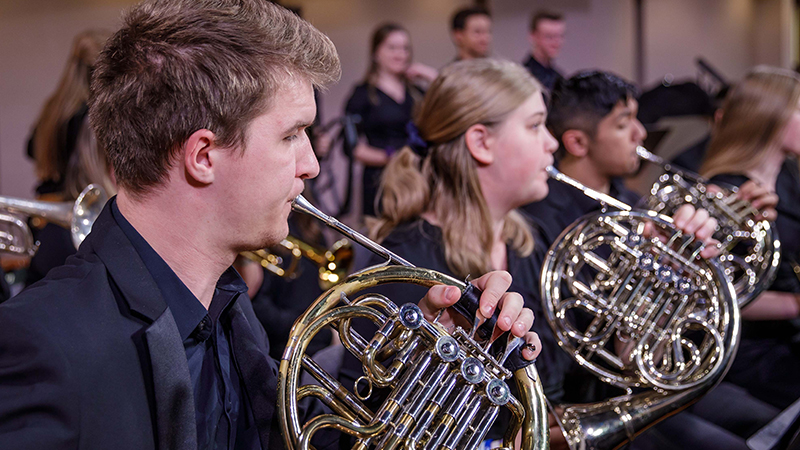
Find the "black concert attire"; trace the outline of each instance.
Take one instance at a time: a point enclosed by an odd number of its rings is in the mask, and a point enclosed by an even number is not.
[[[777,414],[778,410],[750,396],[738,387],[723,383],[688,410],[673,416],[649,429],[630,444],[630,450],[677,450],[689,448],[720,449],[747,449],[744,439],[765,425]],[[550,192],[544,200],[522,207],[522,211],[543,228],[545,240],[540,243],[546,248],[574,221],[589,213],[599,213],[602,207],[600,203],[586,196],[577,189],[550,178],[548,182]],[[586,371],[582,370],[567,374],[565,389],[570,402],[592,402],[622,394],[617,388],[607,385]],[[639,195],[625,187],[623,179],[611,179],[610,195],[632,206],[638,202]],[[541,264],[537,269],[537,277],[541,272]]]
[[[390,155],[404,147],[408,138],[406,128],[412,117],[415,101],[412,91],[416,87],[406,87],[404,100],[400,103],[376,87],[363,82],[355,88],[345,107],[345,114],[354,115],[360,117],[360,122],[357,126],[359,133],[366,137],[368,145],[385,151]],[[363,210],[365,215],[376,216],[375,204],[383,167],[369,166],[365,165],[363,173]]]
[[[69,229],[48,222],[42,227],[34,226],[29,222],[34,240],[40,243],[39,250],[31,259],[25,280],[26,286],[33,284],[43,278],[53,268],[64,264],[67,258],[76,252]],[[84,105],[59,129],[57,140],[59,150],[56,155],[57,159],[57,166],[60,176],[58,180],[53,179],[41,180],[36,189],[37,198],[63,202],[64,184],[70,159],[75,151],[80,133],[85,120],[88,120],[88,107]],[[27,154],[30,158],[34,159],[34,150],[33,143],[36,130],[28,141]]]
[[[543,65],[531,55],[522,63],[528,70],[548,91],[552,91],[556,83],[560,80],[564,78],[563,75],[552,66],[547,67]]]
[[[796,320],[758,321],[743,320],[742,337],[734,363],[727,376],[728,380],[747,389],[751,395],[783,409],[800,397],[800,352],[796,340],[800,333]],[[781,244],[781,260],[774,283],[767,290],[800,294],[800,280],[794,270],[800,260],[800,179],[797,160],[789,158],[784,162],[776,182],[776,192],[779,197],[775,224]],[[726,174],[713,177],[710,181],[727,183],[739,187],[748,180],[747,176]]]
[[[5,279],[5,274],[1,267],[0,270],[0,304],[9,298],[10,298],[10,288],[7,283]]]
[[[269,356],[268,338],[254,314],[240,276],[231,268],[219,279],[209,312],[202,307],[164,262],[119,213],[112,199],[101,213],[79,251],[62,266],[51,271],[46,278],[0,306],[0,446],[17,449],[153,449],[284,448],[276,414],[277,365]]]
[[[60,178],[58,179],[39,180],[40,184],[36,188],[36,195],[42,195],[64,192],[64,182],[66,175],[69,161],[76,148],[79,135],[84,122],[87,118],[88,112],[88,107],[84,103],[68,121],[59,127],[57,139],[58,152],[56,154],[56,165]],[[26,152],[27,156],[31,159],[35,159],[34,148],[34,140],[37,130],[34,131],[28,141]]]

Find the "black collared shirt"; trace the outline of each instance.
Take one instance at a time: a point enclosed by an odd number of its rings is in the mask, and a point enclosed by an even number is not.
[[[157,285],[174,318],[185,349],[193,389],[199,449],[254,449],[261,448],[258,434],[247,399],[243,392],[240,376],[230,341],[231,323],[227,315],[233,305],[247,290],[246,284],[232,266],[219,279],[208,311],[166,263],[124,217],[113,199],[112,212],[114,218],[141,258]]]
[[[563,80],[563,76],[553,67],[545,67],[540,63],[531,55],[522,63],[534,77],[546,88],[551,92],[559,78]]]

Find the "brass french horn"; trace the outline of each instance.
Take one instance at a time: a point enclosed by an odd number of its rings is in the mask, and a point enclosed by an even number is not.
[[[661,167],[665,171],[654,183],[648,196],[643,198],[641,204],[643,208],[655,211],[666,215],[672,215],[682,204],[689,203],[695,207],[707,210],[718,222],[718,229],[714,236],[722,245],[722,252],[718,258],[725,269],[725,274],[733,282],[740,308],[746,306],[771,284],[775,277],[780,260],[780,245],[775,227],[767,220],[757,218],[758,211],[747,201],[738,199],[736,187],[717,186],[717,189],[709,189],[709,182],[699,175],[688,171],[679,169],[650,152],[640,145],[636,151],[640,158]]]
[[[295,323],[280,365],[278,389],[278,413],[288,449],[308,449],[313,435],[323,428],[331,428],[358,438],[355,449],[471,449],[480,444],[502,408],[510,410],[513,418],[505,434],[503,449],[512,449],[515,436],[521,429],[524,449],[545,449],[549,447],[548,427],[542,387],[534,365],[522,363],[510,370],[503,365],[523,343],[519,337],[502,342],[497,353],[494,343],[480,342],[493,327],[493,319],[468,331],[458,328],[450,332],[436,321],[427,321],[416,305],[408,304],[399,307],[386,297],[376,294],[357,295],[361,290],[387,283],[410,283],[425,286],[440,284],[454,285],[465,291],[472,289],[465,283],[434,271],[418,268],[313,207],[301,196],[292,204],[295,210],[313,215],[358,243],[386,258],[387,264],[356,273],[321,296]],[[305,350],[312,337],[325,326],[333,326],[345,347],[362,362],[365,373],[351,390],[325,371]],[[321,415],[304,424],[299,421],[298,404],[309,396],[322,401],[333,413]],[[354,318],[365,318],[378,325],[379,331],[371,337],[360,336],[350,325]],[[375,386],[390,390],[377,410],[372,411],[364,403]],[[476,318],[477,300],[465,295],[455,308],[471,319]],[[505,382],[513,378],[521,394],[515,398]],[[299,381],[304,369],[317,383],[301,385]]]
[[[555,179],[578,188],[588,196],[620,210],[584,216],[566,229],[552,245],[546,256],[541,277],[542,298],[546,319],[556,335],[559,344],[577,362],[604,382],[626,390],[626,395],[595,403],[560,405],[558,418],[572,450],[619,448],[651,425],[688,406],[717,384],[732,363],[740,332],[740,317],[734,289],[719,261],[698,258],[703,245],[676,229],[669,218],[652,211],[638,211],[614,198],[593,190],[549,167],[548,174]],[[653,237],[646,229],[662,237]]]
[[[39,245],[33,241],[31,232],[26,223],[14,214],[30,217],[37,217],[59,225],[70,230],[73,244],[77,249],[89,233],[94,222],[108,199],[106,192],[103,188],[95,184],[89,184],[80,194],[74,202],[57,202],[35,201],[0,196],[0,251],[26,256],[33,256]]]

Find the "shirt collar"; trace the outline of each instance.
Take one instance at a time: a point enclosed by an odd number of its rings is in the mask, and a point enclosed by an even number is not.
[[[130,241],[132,245],[141,258],[160,291],[175,320],[182,340],[186,340],[209,313],[202,304],[174,272],[171,268],[127,220],[119,210],[114,198],[111,205],[112,214],[119,227]],[[243,280],[233,267],[229,267],[222,275],[217,283],[217,289],[236,294],[247,292],[247,287]],[[225,295],[223,301],[226,303],[222,309],[227,309],[239,295]],[[216,291],[212,305],[218,296]]]

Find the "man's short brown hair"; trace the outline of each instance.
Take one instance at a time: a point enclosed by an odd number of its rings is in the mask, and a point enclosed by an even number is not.
[[[532,16],[529,28],[530,32],[535,32],[537,28],[539,23],[543,20],[547,20],[559,22],[563,22],[564,18],[563,14],[557,12],[545,10],[540,10],[535,12]]]
[[[90,102],[90,120],[99,142],[105,150],[119,186],[136,196],[141,196],[163,182],[180,146],[198,129],[208,129],[215,133],[218,146],[243,148],[246,130],[251,120],[271,107],[271,100],[286,76],[301,76],[318,88],[339,79],[340,65],[334,45],[324,34],[286,9],[264,0],[150,0],[134,7],[126,14],[122,28],[109,40],[98,61],[94,72]]]

